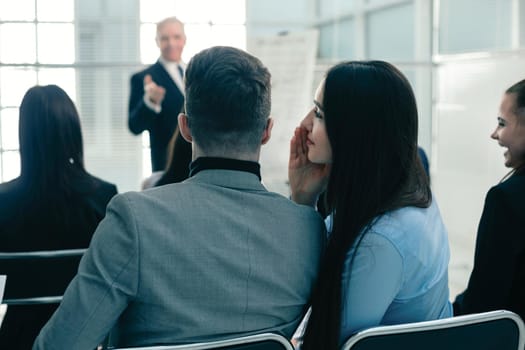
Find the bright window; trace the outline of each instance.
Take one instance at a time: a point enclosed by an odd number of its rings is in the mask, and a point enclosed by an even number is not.
[[[30,21],[34,20],[35,16],[35,0],[15,0],[17,1],[2,0],[0,3],[0,21]]]
[[[0,0],[0,89],[1,93],[0,98],[0,182],[4,182],[18,176],[20,171],[20,162],[18,136],[18,108],[25,93],[29,88],[37,84],[48,84],[52,83],[63,86],[73,99],[76,88],[73,70],[69,68],[55,69],[38,68],[40,64],[73,64],[75,59],[74,30],[73,20],[74,16],[74,2],[69,0]]]
[[[35,26],[31,23],[6,23],[0,25],[0,60],[4,63],[35,63],[36,57],[36,45]],[[20,44],[24,42],[24,46]]]
[[[117,183],[121,191],[138,189],[141,177],[149,174],[151,168],[147,133],[137,143],[127,128],[127,100],[129,96],[129,79],[132,73],[158,60],[159,51],[155,42],[155,23],[168,16],[176,16],[186,23],[187,43],[182,59],[187,63],[193,55],[203,49],[215,45],[228,45],[246,49],[246,9],[245,0],[75,0],[0,0],[0,182],[5,182],[19,175],[20,163],[18,136],[18,108],[26,91],[34,85],[56,84],[63,88],[74,101],[79,111],[83,128],[85,161],[89,171],[109,181]]]

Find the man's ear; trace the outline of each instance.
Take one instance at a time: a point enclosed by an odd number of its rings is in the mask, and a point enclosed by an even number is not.
[[[261,143],[263,145],[267,143],[270,140],[271,136],[271,131],[273,127],[274,121],[271,117],[267,121],[267,122],[263,135]]]
[[[178,116],[178,122],[179,130],[184,139],[188,142],[192,143],[192,140],[191,131],[188,125],[188,118],[184,113],[180,113]]]

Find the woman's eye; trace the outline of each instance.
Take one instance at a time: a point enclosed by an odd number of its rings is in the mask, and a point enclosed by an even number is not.
[[[316,117],[317,118],[322,119],[323,117],[321,113],[317,107],[314,108],[314,113]]]

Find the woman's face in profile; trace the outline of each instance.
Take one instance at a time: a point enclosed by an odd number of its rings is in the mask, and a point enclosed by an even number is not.
[[[305,128],[308,131],[306,143],[308,148],[308,158],[312,163],[321,164],[332,163],[332,152],[331,147],[326,130],[325,121],[325,116],[323,108],[324,79],[317,88],[314,98],[314,105],[313,107],[302,121],[301,126]]]
[[[500,113],[497,119],[498,120],[498,124],[495,130],[491,135],[491,138],[497,140],[499,145],[508,149],[504,152],[505,162],[505,166],[511,168],[515,169],[522,165],[525,161],[525,125],[524,121],[520,121],[518,116],[516,114],[516,94],[512,93],[504,95],[500,107]]]

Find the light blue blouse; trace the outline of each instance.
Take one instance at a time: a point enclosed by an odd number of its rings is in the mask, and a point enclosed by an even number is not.
[[[350,265],[355,246],[348,253],[343,274],[343,290],[341,342],[345,341],[350,335],[360,330],[374,326],[414,322],[452,317],[452,306],[449,300],[448,277],[448,264],[450,256],[447,233],[434,198],[429,208],[406,207],[386,213],[377,220],[363,238],[352,265]],[[331,231],[331,216],[326,221],[328,231]]]

